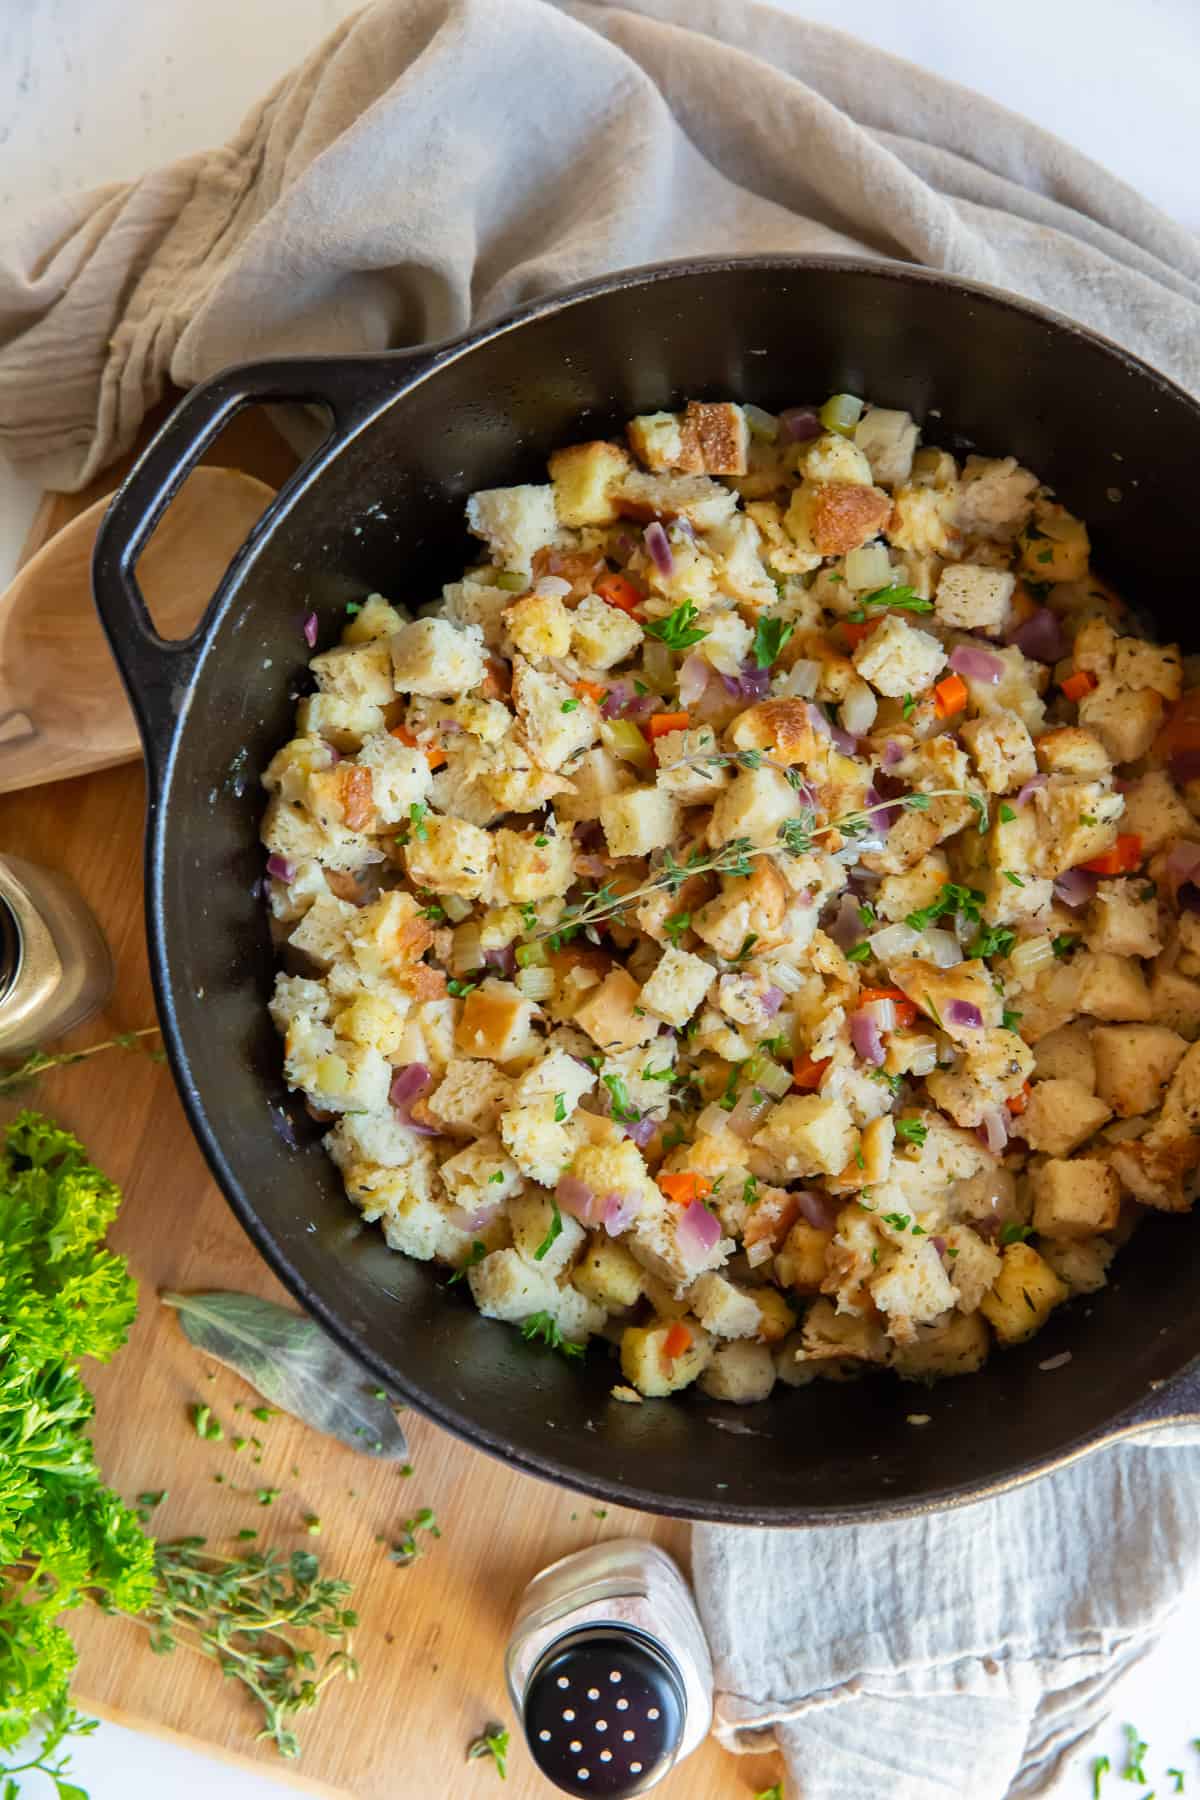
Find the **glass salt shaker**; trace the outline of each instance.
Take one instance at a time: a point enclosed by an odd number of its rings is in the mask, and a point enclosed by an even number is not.
[[[0,855],[0,1055],[18,1054],[59,1037],[102,1006],[112,989],[114,973],[110,952],[96,920],[74,887],[62,875],[12,855]]]
[[[711,1724],[713,1679],[710,1653],[690,1590],[674,1560],[650,1542],[621,1538],[569,1555],[537,1574],[522,1596],[507,1655],[506,1672],[510,1697],[535,1762],[549,1781],[566,1794],[623,1797],[645,1794],[701,1744]]]

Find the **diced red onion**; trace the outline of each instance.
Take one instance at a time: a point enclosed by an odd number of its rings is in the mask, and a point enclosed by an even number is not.
[[[1200,844],[1187,841],[1179,841],[1172,847],[1165,860],[1164,870],[1173,898],[1178,899],[1181,891],[1184,887],[1195,884],[1200,866]]]
[[[630,1121],[625,1124],[625,1135],[633,1141],[640,1149],[644,1149],[649,1143],[657,1128],[657,1121],[650,1117],[644,1117],[634,1121]]]
[[[851,1015],[850,1022],[851,1037],[856,1053],[866,1062],[873,1066],[880,1066],[884,1062],[885,1052],[879,1027],[874,1017],[866,1009],[859,1009]]]
[[[421,1063],[413,1063],[398,1069],[394,1075],[389,1090],[389,1100],[398,1116],[399,1122],[420,1135],[438,1135],[435,1128],[414,1121],[411,1116],[411,1105],[432,1086],[433,1077],[428,1067]]]
[[[800,1214],[810,1226],[819,1230],[831,1230],[835,1224],[840,1203],[826,1195],[807,1190],[801,1190],[792,1192],[792,1198],[797,1202]]]
[[[747,1141],[758,1128],[763,1118],[773,1104],[772,1096],[752,1083],[743,1088],[733,1108],[726,1116],[725,1122],[727,1130]]]
[[[806,441],[820,436],[823,430],[817,411],[807,407],[787,408],[778,415],[781,434],[786,441],[795,442]]]
[[[331,767],[337,764],[343,759],[343,754],[337,746],[330,743],[326,740],[324,740],[329,753]]]
[[[871,815],[872,826],[877,830],[886,833],[895,822],[901,809],[891,805],[873,784],[867,789],[865,797],[866,806]]]
[[[661,522],[656,520],[646,526],[643,535],[646,547],[660,575],[668,579],[674,572],[674,555],[666,532]]]
[[[707,661],[693,654],[689,654],[680,667],[678,675],[678,697],[681,705],[686,708],[691,706],[701,697],[708,685],[712,671],[711,666]]]
[[[934,1248],[937,1252],[939,1256],[943,1256],[948,1248],[948,1240],[942,1236],[933,1236],[930,1240]]]
[[[898,763],[902,761],[906,753],[905,747],[896,740],[890,738],[885,741],[882,758],[883,768],[887,770],[894,769]]]
[[[1002,659],[993,652],[967,644],[958,644],[950,655],[949,664],[952,670],[966,678],[996,684],[1001,680],[1005,670],[1005,665]]]
[[[1045,663],[1055,663],[1066,654],[1068,646],[1061,622],[1056,614],[1048,608],[1039,608],[1012,633],[1009,640],[1028,658]]]
[[[772,986],[766,989],[760,998],[760,1004],[765,1015],[769,1018],[774,1018],[778,1012],[785,998],[784,991],[778,987]]]
[[[602,718],[609,720],[622,716],[625,709],[634,697],[634,691],[630,683],[624,680],[618,680],[608,690],[600,709]]]
[[[825,714],[816,704],[809,702],[806,708],[809,723],[818,734],[828,738],[832,738],[832,729]]]
[[[686,1261],[694,1265],[702,1261],[712,1250],[720,1240],[721,1228],[719,1219],[699,1200],[693,1200],[679,1218],[676,1228],[677,1243]]]
[[[496,1200],[483,1203],[471,1209],[455,1205],[450,1210],[451,1221],[464,1231],[473,1233],[484,1230],[493,1223],[499,1212],[502,1202]]]
[[[1056,898],[1071,909],[1077,909],[1089,903],[1096,893],[1099,877],[1084,868],[1073,868],[1066,871],[1053,881],[1053,890]]]
[[[266,865],[267,874],[272,877],[285,883],[289,883],[294,879],[295,871],[293,865],[288,859],[273,853],[268,857]]]
[[[306,643],[311,648],[315,647],[318,634],[318,619],[315,612],[311,612],[304,618],[302,629]]]
[[[511,943],[502,947],[487,950],[483,952],[483,963],[507,976],[514,974],[516,967],[515,949]]]
[[[603,1198],[603,1225],[608,1235],[614,1237],[627,1230],[637,1217],[639,1212],[638,1200],[630,1194],[610,1193]]]
[[[1048,776],[1043,773],[1032,777],[1022,785],[1016,796],[1016,805],[1024,805],[1033,793],[1047,784]]]
[[[1181,785],[1200,778],[1200,747],[1173,752],[1168,760],[1169,772],[1174,780]]]
[[[984,1115],[982,1127],[987,1148],[995,1155],[1001,1154],[1006,1147],[1009,1135],[1009,1116],[1005,1108],[989,1108]]]
[[[858,749],[858,739],[840,726],[830,726],[830,735],[835,746],[845,755],[852,756],[856,754]]]
[[[946,1014],[947,1023],[952,1024],[964,1029],[983,1029],[983,1017],[980,1008],[973,1003],[959,999],[951,999],[947,1005]]]
[[[566,1212],[588,1227],[595,1227],[603,1221],[604,1203],[589,1185],[577,1177],[567,1174],[560,1177],[556,1187],[556,1198],[562,1210]]]

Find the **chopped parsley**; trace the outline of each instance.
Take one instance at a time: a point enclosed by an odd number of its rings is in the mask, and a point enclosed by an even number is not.
[[[1013,1222],[1003,1224],[1000,1235],[1000,1242],[1002,1246],[1025,1242],[1032,1235],[1033,1227]]]
[[[361,610],[361,603],[352,601],[345,604],[345,611],[348,617],[355,617]]]
[[[502,1169],[497,1169],[488,1178],[488,1184],[502,1184],[504,1180],[504,1174]]]
[[[723,1110],[731,1112],[736,1104],[737,1098],[739,1067],[735,1064],[731,1069],[725,1088],[718,1103]]]
[[[735,962],[741,962],[747,958],[758,939],[758,933],[747,933],[737,953],[731,960]]]
[[[928,1126],[916,1118],[902,1118],[895,1121],[895,1134],[898,1138],[911,1143],[918,1147],[922,1147],[926,1141],[928,1134]]]
[[[864,901],[857,907],[858,919],[864,929],[871,927],[877,923],[877,916],[874,906],[868,901]]]
[[[1013,807],[1006,803],[1002,803],[999,809],[999,818],[1002,823],[1010,823],[1015,821],[1016,813]]]
[[[489,1757],[494,1761],[498,1777],[505,1781],[507,1772],[506,1763],[510,1739],[509,1731],[496,1721],[486,1725],[480,1735],[468,1745],[466,1756],[468,1761]]]
[[[576,699],[572,699],[561,703],[560,711],[564,714],[569,714],[578,709],[580,702]]]
[[[475,1239],[472,1244],[471,1249],[461,1266],[451,1277],[447,1285],[453,1285],[458,1282],[465,1279],[468,1271],[482,1261],[487,1254],[487,1245],[481,1240]]]
[[[846,960],[852,963],[864,962],[869,959],[872,953],[870,943],[864,940],[852,946],[845,952]]]
[[[543,1311],[532,1314],[521,1325],[522,1337],[529,1342],[536,1342],[559,1351],[568,1358],[579,1359],[584,1356],[584,1345],[564,1338],[558,1323],[549,1313]]]
[[[1023,1016],[1023,1011],[1006,1007],[1002,1010],[1001,1029],[1016,1031],[1019,1022]]]
[[[902,610],[917,614],[928,614],[934,611],[933,601],[921,598],[910,585],[896,585],[877,589],[860,597],[859,604],[847,615],[851,622],[860,623],[865,621],[868,611]]]
[[[197,1436],[206,1440],[221,1440],[224,1436],[223,1428],[218,1420],[212,1415],[211,1408],[206,1404],[197,1404],[192,1407],[191,1412],[193,1425]]]
[[[544,835],[538,835],[534,841],[535,847],[542,848],[547,847],[549,843],[548,837]]]
[[[756,1205],[760,1198],[757,1178],[753,1175],[748,1175],[744,1183],[742,1194],[742,1203],[750,1208]]]
[[[1006,869],[1002,871],[1004,878],[1011,884],[1023,889],[1026,884],[1024,879],[1014,871]]]
[[[1052,940],[1052,949],[1056,958],[1064,958],[1077,948],[1081,940],[1079,936],[1069,933],[1061,933]]]
[[[428,831],[424,821],[428,808],[424,803],[411,803],[409,810],[410,821],[409,830],[409,836],[424,842],[428,837]]]
[[[902,716],[907,721],[911,719],[916,708],[917,703],[915,697],[910,693],[906,693],[903,698],[902,705]]]
[[[479,984],[473,981],[466,981],[451,977],[447,982],[447,991],[452,997],[464,998],[476,989]]]
[[[971,957],[985,959],[995,956],[1005,956],[1015,942],[1016,934],[1014,930],[1006,926],[996,926],[982,929],[970,948]]]
[[[926,993],[923,997],[926,1010],[935,1023],[940,1029],[944,1029],[940,1016],[930,996]]]
[[[706,631],[695,628],[694,622],[700,614],[693,602],[685,601],[664,619],[645,623],[644,628],[645,634],[661,641],[671,650],[684,650],[696,644],[709,635]]]
[[[1125,1780],[1143,1783],[1148,1779],[1144,1772],[1143,1761],[1149,1747],[1145,1741],[1141,1740],[1135,1728],[1126,1724],[1125,1729],[1127,1741],[1126,1766],[1122,1773]]]
[[[691,913],[686,911],[672,915],[665,920],[663,926],[664,933],[673,945],[678,947],[682,937],[690,927],[691,921]]]
[[[970,922],[979,921],[986,896],[979,890],[947,881],[943,886],[936,900],[926,907],[915,910],[907,915],[904,922],[911,929],[919,932],[925,930],[928,925],[948,914],[959,913]]]
[[[779,619],[763,616],[758,619],[755,634],[752,654],[757,668],[765,670],[773,665],[793,633],[794,625]]]
[[[564,1093],[555,1093],[554,1098],[554,1123],[565,1123],[567,1116]]]
[[[640,1074],[640,1079],[664,1082],[668,1082],[674,1079],[675,1072],[672,1067],[668,1065],[660,1069],[652,1069],[648,1066],[641,1069]]]
[[[620,1123],[637,1123],[641,1118],[641,1113],[632,1103],[624,1078],[619,1074],[608,1074],[601,1077],[603,1084],[608,1090],[611,1100],[611,1116]]]
[[[882,1221],[898,1231],[906,1231],[913,1222],[911,1216],[898,1212],[892,1212],[881,1215]]]
[[[545,1236],[534,1251],[534,1260],[543,1260],[563,1231],[562,1217],[556,1198],[551,1195],[552,1218]]]

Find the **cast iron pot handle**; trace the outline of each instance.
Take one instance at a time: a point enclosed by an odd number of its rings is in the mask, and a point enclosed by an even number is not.
[[[237,366],[224,371],[187,393],[155,436],[113,498],[98,531],[92,566],[93,594],[100,618],[132,703],[151,771],[156,774],[171,738],[180,699],[198,659],[223,582],[190,637],[167,641],[156,631],[136,579],[135,568],[165,510],[197,461],[239,411],[250,404],[315,403],[329,410],[334,426],[316,454],[328,456],[366,416],[435,362],[436,351],[415,352],[388,352],[360,358],[297,358]],[[259,520],[231,569],[259,534],[278,503],[278,498]]]

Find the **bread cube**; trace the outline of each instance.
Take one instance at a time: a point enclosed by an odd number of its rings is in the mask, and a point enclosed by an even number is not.
[[[700,1388],[710,1399],[743,1405],[755,1404],[768,1398],[775,1383],[776,1371],[771,1351],[766,1345],[754,1342],[741,1341],[721,1343],[715,1347],[710,1361],[700,1377]]]
[[[637,416],[630,420],[626,428],[627,436],[634,453],[647,469],[658,473],[680,468],[683,456],[682,421],[680,414],[667,411],[660,411],[655,413]]]
[[[886,537],[898,549],[919,556],[942,556],[953,552],[959,542],[959,535],[952,521],[956,496],[954,487],[939,488],[932,485],[901,484],[895,488],[893,510],[885,526]]]
[[[857,1135],[851,1114],[838,1099],[827,1099],[817,1094],[787,1095],[768,1115],[763,1125],[752,1139],[753,1144],[762,1149],[787,1180],[798,1179],[821,1173],[832,1175],[840,1174],[850,1161]]]
[[[748,466],[749,430],[742,406],[726,402],[716,403],[688,402],[681,429],[682,468],[715,476],[737,476],[745,474]]]
[[[1145,771],[1126,791],[1122,830],[1141,837],[1144,856],[1149,857],[1175,838],[1194,841],[1200,835],[1200,829],[1167,771],[1158,769]]]
[[[977,1309],[969,1314],[954,1311],[944,1321],[918,1326],[910,1340],[896,1345],[891,1365],[902,1379],[925,1382],[972,1373],[982,1367],[988,1356],[991,1342],[987,1322]]]
[[[512,1083],[491,1061],[456,1058],[448,1063],[438,1084],[429,1095],[426,1102],[428,1111],[440,1126],[453,1135],[479,1138],[495,1130],[501,1112],[511,1104]]]
[[[1082,581],[1087,572],[1091,546],[1084,522],[1070,514],[1065,507],[1042,499],[1035,503],[1034,518],[1023,526],[1019,547],[1019,570],[1025,577],[1039,581],[1062,582]]]
[[[1020,1117],[1017,1128],[1031,1148],[1058,1157],[1067,1156],[1090,1137],[1112,1116],[1111,1109],[1104,1099],[1071,1080],[1051,1080],[1033,1083],[1025,1111]]]
[[[996,1249],[967,1224],[956,1224],[947,1228],[944,1234],[946,1242],[945,1267],[957,1293],[957,1306],[964,1313],[974,1313],[1000,1273],[1002,1259]]]
[[[787,893],[782,878],[766,859],[760,859],[749,877],[722,877],[722,892],[693,914],[691,929],[725,959],[736,959],[749,933],[761,937],[778,929],[785,916]]]
[[[896,1342],[910,1341],[916,1326],[939,1317],[955,1304],[956,1292],[936,1248],[928,1238],[914,1239],[906,1238],[902,1246],[886,1258],[880,1271],[867,1284],[873,1302],[885,1316],[886,1329]]]
[[[1056,728],[1041,735],[1035,744],[1038,767],[1045,773],[1066,775],[1083,780],[1105,779],[1111,772],[1111,762],[1102,742],[1095,734],[1078,726]]]
[[[569,528],[609,524],[618,516],[610,491],[616,481],[631,470],[630,458],[619,445],[601,440],[568,446],[551,454],[548,465],[553,484],[555,512],[560,523]]]
[[[689,1385],[701,1375],[712,1359],[714,1348],[713,1340],[696,1321],[682,1321],[689,1334],[689,1344],[676,1355],[667,1355],[666,1344],[681,1321],[658,1321],[644,1327],[627,1326],[621,1337],[620,1359],[622,1374],[635,1389],[646,1397],[664,1397]]]
[[[313,657],[309,666],[322,692],[356,705],[386,706],[395,698],[395,691],[387,643],[379,640],[360,645],[342,645]]]
[[[1036,476],[1019,465],[1013,457],[994,459],[970,455],[964,463],[957,501],[957,523],[963,531],[1000,541],[1010,540],[1028,519],[1038,481]],[[1052,579],[1043,572],[1041,579]]]
[[[338,1012],[334,1020],[335,1035],[361,1045],[374,1047],[384,1056],[390,1058],[399,1050],[405,1035],[405,1015],[382,996],[363,991],[349,1005]]]
[[[912,626],[896,615],[887,614],[853,653],[853,662],[860,675],[884,695],[897,698],[909,693],[921,693],[932,684],[947,661],[946,651],[937,638]]]
[[[289,1024],[285,1039],[284,1074],[289,1086],[301,1088],[319,1110],[327,1112],[380,1112],[386,1107],[392,1076],[391,1066],[375,1049],[335,1039],[329,1026],[301,1013]]]
[[[458,625],[445,618],[423,618],[402,626],[390,640],[394,693],[442,697],[460,696],[481,683],[485,672],[483,633],[477,625]]]
[[[651,787],[638,787],[626,793],[611,796],[600,803],[600,819],[610,853],[618,857],[644,856],[657,849],[673,845],[680,832],[680,808],[670,793]]]
[[[428,761],[420,749],[404,744],[384,730],[368,734],[363,742],[358,759],[358,766],[369,770],[376,829],[408,823],[411,806],[424,804],[429,796],[432,774]]]
[[[1161,645],[1140,637],[1120,637],[1117,643],[1113,668],[1115,680],[1120,684],[1131,689],[1153,689],[1168,703],[1178,700],[1182,691],[1182,661],[1179,646],[1175,644]]]
[[[682,1029],[705,999],[717,976],[714,968],[699,956],[668,946],[641,991],[638,1004],[676,1029]]]
[[[405,621],[406,615],[403,609],[389,603],[383,595],[375,592],[367,597],[349,619],[342,632],[342,642],[351,646],[379,639],[387,639]]]
[[[643,626],[628,614],[593,594],[584,597],[571,615],[571,647],[579,662],[594,670],[604,671],[633,655],[644,639]]]
[[[1186,1038],[1162,1025],[1135,1023],[1095,1027],[1092,1036],[1097,1092],[1120,1118],[1138,1117],[1156,1110],[1161,1103],[1163,1087],[1172,1075],[1188,1047]]]
[[[656,519],[667,521],[683,518],[697,531],[703,531],[726,521],[737,508],[737,495],[733,490],[704,475],[647,474],[637,471],[623,477],[615,484],[613,492],[620,515],[644,522]]]
[[[830,1299],[820,1298],[813,1303],[805,1316],[801,1330],[802,1349],[805,1356],[813,1358],[848,1358],[863,1363],[884,1364],[891,1360],[892,1346],[877,1320],[868,1313],[857,1314],[839,1311]]]
[[[489,977],[465,998],[455,1034],[455,1045],[463,1056],[486,1057],[503,1065],[527,1061],[540,1046],[534,1027],[536,1008],[513,984]]]
[[[1091,1094],[1096,1091],[1096,1065],[1093,1050],[1093,1028],[1089,1022],[1080,1020],[1060,1027],[1039,1038],[1035,1050],[1036,1072],[1041,1080],[1068,1080]]]
[[[555,1312],[558,1296],[557,1284],[549,1272],[523,1258],[515,1248],[496,1250],[468,1270],[467,1278],[476,1307],[485,1316],[519,1324],[538,1312]]]
[[[714,800],[731,781],[730,769],[719,752],[714,730],[709,726],[664,733],[656,742],[657,763],[656,785],[683,805],[695,805]]]
[[[1156,1013],[1140,964],[1133,959],[1102,952],[1085,951],[1076,955],[1074,960],[1077,973],[1076,1008],[1106,1022],[1142,1022],[1150,1020]]]
[[[383,854],[368,836],[336,825],[328,831],[299,804],[276,793],[269,802],[260,825],[261,840],[268,851],[294,864],[315,860],[328,869],[349,872],[383,860]]]
[[[514,1246],[524,1259],[556,1279],[567,1269],[584,1243],[587,1235],[582,1225],[570,1214],[559,1212],[560,1230],[548,1247],[543,1248],[553,1229],[555,1210],[548,1192],[528,1192],[510,1200],[507,1208]]]
[[[854,443],[869,460],[871,479],[882,488],[891,488],[909,481],[920,431],[908,412],[871,406],[859,420],[854,433]]]
[[[1179,1033],[1190,1042],[1200,1038],[1200,983],[1182,974],[1176,969],[1163,968],[1161,960],[1153,965],[1149,989],[1150,1012],[1141,1016],[1151,1017],[1158,1023]]]
[[[1128,957],[1151,958],[1160,953],[1162,944],[1159,932],[1159,915],[1154,886],[1142,878],[1134,878],[1102,881],[1088,909],[1084,936],[1090,950]]]
[[[333,694],[319,692],[302,698],[297,707],[297,729],[304,734],[319,737],[346,754],[357,752],[366,736],[383,728],[384,718],[382,707],[367,701],[345,699]]]
[[[1044,1239],[1039,1247],[1043,1257],[1066,1284],[1072,1296],[1097,1292],[1107,1284],[1107,1269],[1116,1253],[1116,1245],[1104,1236],[1076,1239]]]
[[[574,879],[574,847],[569,836],[549,834],[543,830],[521,832],[499,829],[492,834],[495,859],[493,890],[496,899],[507,904],[523,904],[564,894]]]
[[[1119,1218],[1121,1189],[1117,1174],[1105,1163],[1075,1156],[1069,1160],[1050,1159],[1032,1171],[1029,1181],[1034,1201],[1033,1224],[1039,1236],[1053,1239],[1074,1239],[1114,1230]]]
[[[580,1292],[609,1313],[621,1312],[635,1305],[642,1293],[646,1277],[641,1267],[623,1244],[598,1231],[592,1234],[570,1277],[573,1284]]]
[[[468,500],[466,510],[467,524],[472,533],[486,541],[493,562],[501,568],[519,571],[529,571],[535,551],[554,542],[559,527],[553,486],[524,484],[475,492]]]
[[[615,1142],[583,1143],[576,1151],[571,1167],[572,1174],[599,1194],[617,1193],[629,1197],[638,1203],[644,1213],[666,1211],[666,1204],[648,1173],[641,1153],[631,1139],[619,1134]],[[581,1120],[589,1115],[579,1114]]]
[[[453,1223],[445,1204],[420,1190],[413,1182],[414,1170],[407,1168],[402,1170],[380,1170],[370,1197],[371,1210],[364,1210],[364,1217],[379,1217],[388,1248],[417,1260],[427,1261],[435,1259],[458,1266],[470,1252],[471,1236]]]
[[[820,1229],[800,1219],[790,1228],[782,1250],[776,1253],[774,1264],[775,1277],[782,1285],[802,1294],[815,1294],[820,1292],[827,1270],[827,1254],[833,1241],[834,1231]]]
[[[417,887],[471,899],[490,898],[494,878],[495,856],[493,841],[488,832],[463,820],[430,812],[411,832],[403,848],[405,869],[410,879]]]
[[[314,1022],[328,1022],[331,1004],[329,992],[322,982],[299,976],[289,976],[281,970],[276,974],[273,994],[269,1006],[270,1015],[279,1033],[284,1035],[292,1021],[303,1014]]]
[[[756,846],[765,848],[777,844],[780,825],[797,813],[797,794],[781,771],[767,762],[756,768],[739,771],[731,783],[717,797],[709,830],[709,841],[715,847],[745,836]]]
[[[965,562],[946,566],[941,573],[936,591],[935,615],[943,624],[969,631],[999,631],[1007,619],[1016,578],[1011,572]]]
[[[291,947],[306,957],[318,970],[326,971],[346,951],[349,926],[356,917],[356,910],[352,904],[327,893],[317,896],[287,940]]]
[[[949,878],[949,868],[944,852],[934,849],[922,863],[912,870],[886,876],[879,884],[874,903],[877,913],[888,922],[901,921],[911,912],[933,904],[938,898],[945,883]]]
[[[1013,714],[1006,712],[981,716],[964,721],[959,728],[959,736],[972,754],[984,785],[992,794],[1014,793],[1037,773],[1037,759],[1033,740],[1023,722]]]
[[[333,1163],[344,1173],[355,1168],[359,1171],[357,1180],[361,1189],[364,1168],[406,1168],[413,1164],[424,1164],[429,1158],[430,1146],[401,1123],[394,1108],[388,1104],[383,1110],[367,1113],[350,1113],[343,1115],[322,1142]],[[433,1192],[431,1180],[427,1191]]]
[[[530,593],[512,604],[504,613],[504,621],[515,646],[525,656],[532,659],[566,656],[571,646],[572,616],[558,596]]]
[[[1042,1328],[1054,1307],[1068,1297],[1068,1288],[1046,1261],[1027,1243],[1015,1243],[1004,1248],[1002,1269],[992,1289],[982,1300],[980,1310],[987,1319],[1000,1343],[1007,1345],[1025,1341]],[[1067,1168],[1080,1166],[1067,1163]]]
[[[702,1325],[716,1337],[724,1339],[756,1337],[759,1333],[760,1313],[753,1293],[742,1290],[720,1273],[710,1272],[700,1277],[691,1289],[689,1298],[692,1309]]]
[[[572,757],[586,749],[597,738],[599,713],[596,708],[579,700],[568,685],[556,676],[537,671],[519,654],[513,662],[513,700],[524,727],[529,746],[537,760],[545,769],[556,771]]]
[[[522,1173],[543,1187],[554,1187],[563,1171],[569,1166],[574,1147],[571,1135],[554,1116],[554,1101],[550,1097],[533,1106],[513,1107],[500,1115],[500,1135],[505,1148]]]
[[[783,1295],[772,1286],[760,1286],[751,1290],[759,1312],[758,1337],[764,1343],[772,1347],[781,1342],[791,1333],[796,1323],[796,1312]]]
[[[621,1052],[649,1042],[659,1032],[659,1020],[649,1013],[642,1000],[642,990],[625,968],[613,968],[575,1012],[575,1022],[602,1050]]]
[[[506,1153],[498,1137],[490,1135],[463,1147],[439,1166],[439,1176],[451,1201],[469,1211],[512,1199],[524,1191],[526,1183],[518,1167]]]
[[[1099,737],[1114,764],[1136,761],[1147,753],[1160,727],[1164,714],[1164,704],[1160,696],[1151,689],[1132,690],[1121,687],[1110,680],[1101,680],[1099,686],[1080,700],[1078,708],[1079,723]]]
[[[486,644],[493,652],[502,649],[506,634],[503,616],[513,601],[512,591],[487,583],[465,580],[443,585],[440,613],[447,620],[461,627],[478,626]]]

